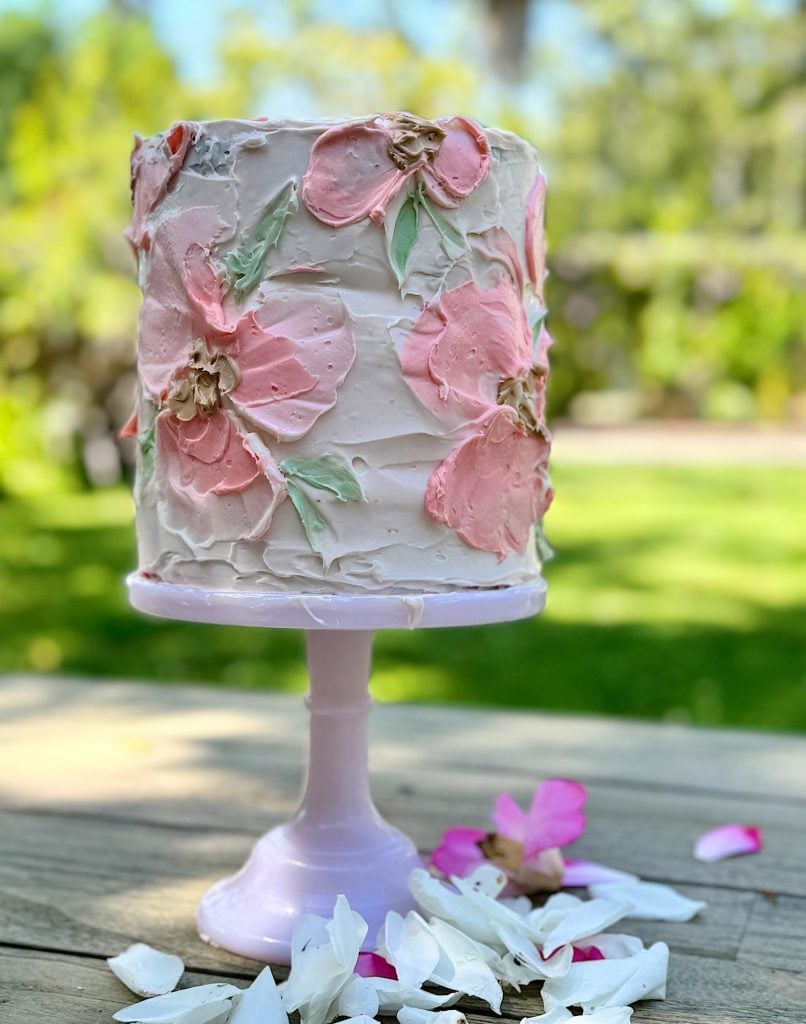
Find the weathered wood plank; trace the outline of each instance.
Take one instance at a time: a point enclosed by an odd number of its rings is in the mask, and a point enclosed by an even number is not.
[[[0,942],[96,955],[111,955],[133,941],[143,941],[178,952],[194,968],[213,970],[247,969],[246,962],[203,944],[197,937],[193,922],[196,905],[205,888],[220,876],[236,871],[250,850],[252,839],[241,834],[125,824],[110,828],[108,822],[0,813]],[[683,893],[708,902],[707,910],[690,923],[675,924],[629,921],[623,928],[650,941],[662,938],[675,950],[721,958],[735,958],[757,897],[751,893],[701,886],[681,886]],[[802,917],[790,923],[790,930],[806,929],[806,900],[798,904]]]
[[[632,1020],[638,1024],[804,1024],[803,1008],[806,1004],[806,978],[762,968],[680,955],[672,957],[667,1001],[639,1003]],[[116,1010],[134,1000],[100,960],[35,951],[0,947],[0,1018],[4,1024],[96,1024],[108,1021]],[[521,997],[513,994],[506,999],[504,1022],[542,1012],[538,986],[531,986]],[[229,976],[188,972],[181,983],[181,987],[221,980],[246,985]],[[489,1013],[469,1013],[470,1024],[488,1024],[493,1018]]]
[[[632,785],[638,780],[637,764],[641,764],[640,781],[645,786],[788,798],[806,804],[806,739],[787,735],[698,728],[615,719],[402,704],[378,706],[373,715],[373,755],[378,763],[391,767],[420,762],[457,768],[484,766],[485,771],[523,771],[531,775],[577,776]],[[305,715],[299,699],[285,695],[195,686],[184,687],[13,676],[0,680],[0,734],[3,744],[0,779],[6,777],[28,743],[59,741],[66,757],[80,753],[83,741],[104,739],[113,758],[112,775],[125,751],[153,764],[179,749],[216,740],[220,757],[240,764],[242,740],[252,741],[257,749],[297,749],[304,743]]]
[[[738,959],[744,962],[802,973],[806,973],[806,899],[790,897],[778,897],[773,894],[758,895],[754,903],[738,949]],[[806,1003],[804,1009],[804,1020],[806,1020]]]

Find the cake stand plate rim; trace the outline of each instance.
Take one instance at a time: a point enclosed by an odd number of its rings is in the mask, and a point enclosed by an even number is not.
[[[455,591],[390,594],[309,594],[261,593],[169,583],[150,579],[135,571],[126,578],[130,602],[136,610],[157,617],[214,624],[278,628],[367,630],[428,628],[490,624],[532,617],[542,611],[545,605],[547,584],[541,575],[529,583],[505,587]]]

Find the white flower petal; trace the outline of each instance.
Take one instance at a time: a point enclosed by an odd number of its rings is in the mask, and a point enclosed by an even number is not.
[[[487,915],[471,904],[459,893],[454,892],[423,869],[414,869],[409,878],[409,887],[417,903],[427,914],[447,921],[472,938],[484,942],[498,942],[497,937],[488,920]],[[508,911],[514,917],[518,917],[512,911]]]
[[[660,942],[630,958],[573,963],[565,977],[550,979],[543,984],[542,995],[545,1008],[580,1006],[587,1014],[599,1009],[623,1007],[640,999],[665,998],[669,951],[665,944]]]
[[[441,957],[427,980],[445,988],[482,999],[496,1012],[500,1013],[503,992],[485,958],[492,950],[481,949],[481,945],[449,924],[434,918],[430,924],[432,934],[438,945]]]
[[[499,898],[499,902],[521,916],[525,917],[532,911],[533,907],[531,900],[528,896],[522,895],[514,897]]]
[[[521,1019],[520,1024],[566,1024],[566,1022],[572,1020],[572,1014],[566,1009],[562,1007],[558,1007],[545,1014],[533,1017]]]
[[[413,911],[408,913],[405,918],[391,910],[387,914],[378,936],[377,950],[395,969],[400,983],[406,987],[419,988],[432,974],[440,958],[439,946],[429,927],[420,915]]]
[[[106,960],[110,968],[123,984],[136,994],[145,997],[163,995],[173,991],[184,972],[184,963],[179,957],[159,951],[143,943],[135,943],[116,956]]]
[[[270,968],[266,967],[258,975],[249,988],[241,992],[234,1002],[234,1008],[227,1024],[288,1024],[288,1018]]]
[[[421,1009],[434,1010],[440,1007],[453,1005],[460,997],[460,993],[453,992],[437,994],[420,989],[406,988],[397,981],[391,979],[374,978],[368,979],[372,982],[378,994],[379,1000],[379,1014],[385,1015],[396,1014],[403,1006]]]
[[[632,907],[630,902],[599,898],[594,898],[568,910],[560,921],[547,933],[542,936],[543,953],[548,955],[561,946],[587,938],[604,930],[631,913]]]
[[[640,938],[631,935],[616,933],[605,933],[592,936],[578,944],[584,949],[593,946],[597,947],[606,959],[618,959],[632,956],[644,950],[644,943]]]
[[[368,929],[367,923],[358,913],[351,910],[348,900],[344,895],[339,895],[336,901],[333,918],[325,925],[335,954],[338,961],[344,968],[353,972],[362,943],[366,937]]]
[[[121,1022],[148,1022],[148,1024],[173,1024],[177,1021],[186,1019],[186,1015],[197,1009],[220,1005],[219,1014],[229,1007],[229,999],[240,994],[241,990],[233,985],[221,983],[214,983],[189,988],[145,1000],[127,1007],[114,1014],[114,1019]],[[213,1019],[214,1016],[204,1018],[208,1020]]]
[[[467,1024],[467,1019],[462,1012],[455,1010],[433,1011],[410,1007],[402,1007],[397,1014],[398,1024]]]
[[[379,1001],[378,994],[371,980],[354,974],[344,986],[338,998],[336,1010],[336,1016],[354,1018],[363,1017],[372,1019],[377,1015],[379,1008]]]
[[[356,1015],[340,1022],[340,1024],[380,1024],[374,1017],[365,1015]]]
[[[706,907],[706,903],[686,898],[671,887],[665,884],[642,882],[623,882],[601,883],[588,887],[592,896],[630,903],[632,907],[628,916],[637,919],[682,922],[689,921],[700,911]]]
[[[479,867],[463,880],[471,888],[493,899],[497,898],[506,886],[507,882],[507,875],[499,869],[489,864],[484,864]]]
[[[633,1013],[632,1007],[626,1006],[603,1009],[590,1014],[584,1014],[581,1016],[573,1018],[575,1022],[582,1022],[582,1024],[629,1024]]]

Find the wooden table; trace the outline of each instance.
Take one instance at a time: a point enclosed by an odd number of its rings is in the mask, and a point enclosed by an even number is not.
[[[188,968],[183,985],[233,977],[243,984],[256,973],[256,964],[208,947],[197,938],[192,921],[196,902],[210,882],[240,866],[257,835],[293,810],[299,790],[306,722],[300,700],[287,696],[194,687],[167,687],[40,678],[9,678],[0,683],[0,1020],[5,1024],[82,1024],[104,1020],[131,999],[103,961],[137,939],[183,956]],[[485,823],[494,796],[505,789],[524,800],[540,778],[562,776],[582,780],[589,788],[589,825],[578,854],[673,885],[689,896],[708,900],[708,909],[688,925],[628,922],[626,929],[648,940],[665,939],[672,949],[668,1001],[641,1004],[634,1022],[806,1023],[806,741],[795,737],[708,730],[601,719],[387,704],[373,713],[371,757],[376,799],[381,811],[428,851],[447,825]],[[703,829],[729,820],[761,825],[767,846],[761,855],[706,866],[692,858],[692,841]],[[542,1012],[538,985],[505,1000],[503,1017],[515,1020]],[[464,1004],[475,1021],[486,1018],[479,1004]]]

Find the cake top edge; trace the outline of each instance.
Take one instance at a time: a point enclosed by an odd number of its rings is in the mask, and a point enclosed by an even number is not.
[[[292,118],[224,118],[195,121],[189,118],[185,123],[198,125],[202,130],[215,133],[245,129],[252,131],[262,131],[268,134],[279,131],[291,131],[316,135],[333,128],[354,124],[359,125],[390,116],[390,112],[378,112],[347,118],[298,119]],[[449,114],[436,119],[440,123],[449,122],[457,118],[475,123],[486,133],[491,146],[501,149],[524,150],[539,155],[536,147],[515,132],[486,125],[474,118],[460,114]],[[175,121],[170,127],[149,136],[139,136],[144,143],[170,132],[173,127],[182,121]]]

